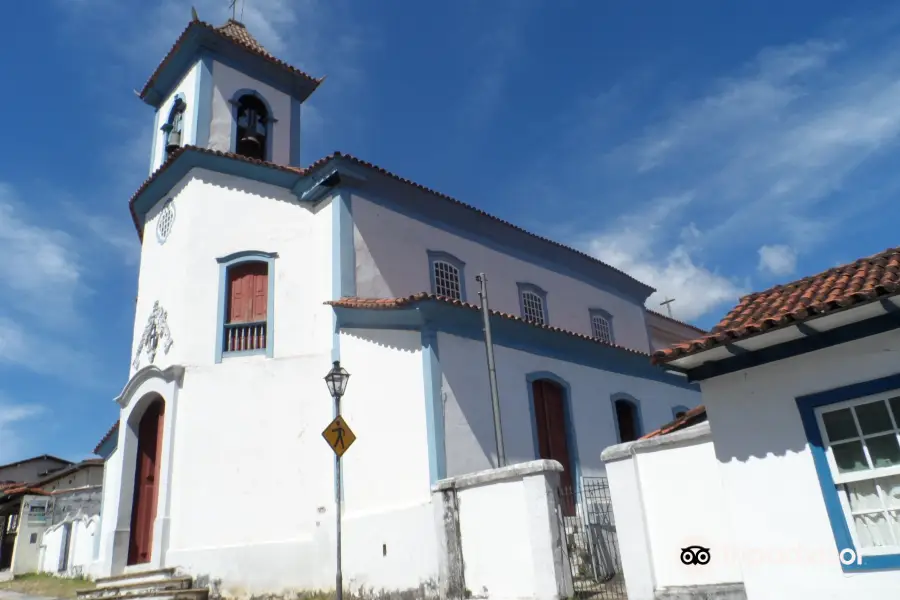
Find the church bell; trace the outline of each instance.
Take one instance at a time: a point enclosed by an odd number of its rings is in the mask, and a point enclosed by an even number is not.
[[[169,133],[167,142],[166,147],[166,152],[169,153],[173,152],[181,146],[181,131],[175,130]]]

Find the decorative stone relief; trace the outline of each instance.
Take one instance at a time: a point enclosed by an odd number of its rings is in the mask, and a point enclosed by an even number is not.
[[[161,341],[163,353],[167,354],[173,344],[171,334],[167,322],[167,312],[160,305],[159,301],[155,301],[136,351],[132,364],[133,368],[138,370],[142,353],[146,352],[149,362],[153,364]]]

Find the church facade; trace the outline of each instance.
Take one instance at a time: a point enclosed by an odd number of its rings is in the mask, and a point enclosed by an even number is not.
[[[654,289],[591,257],[530,233],[461,202],[354,157],[338,153],[301,167],[302,104],[321,82],[269,55],[235,20],[217,28],[194,19],[139,94],[156,111],[149,177],[129,201],[142,248],[131,373],[118,399],[120,419],[105,441],[104,497],[94,576],[174,567],[222,581],[224,588],[252,593],[333,587],[336,496],[343,494],[344,582],[378,589],[405,590],[439,577],[432,488],[442,478],[492,468],[497,459],[479,290],[487,279],[501,421],[507,463],[553,458],[564,466],[563,483],[578,488],[581,478],[602,475],[601,449],[651,431],[699,403],[699,391],[682,377],[650,364],[651,340],[644,303]],[[351,374],[341,410],[357,440],[344,456],[342,482],[334,484],[335,455],[322,436],[335,411],[323,378],[336,360]],[[698,336],[685,325],[682,340]]]

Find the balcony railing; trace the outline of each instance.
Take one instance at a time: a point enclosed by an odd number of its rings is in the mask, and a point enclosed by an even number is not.
[[[223,349],[223,353],[263,351],[267,346],[267,321],[259,321],[257,322],[230,323],[224,324]]]

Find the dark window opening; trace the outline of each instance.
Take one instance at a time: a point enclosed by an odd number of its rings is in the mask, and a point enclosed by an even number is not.
[[[266,153],[269,120],[270,116],[264,103],[254,95],[244,95],[237,102],[237,134],[236,153],[240,155],[261,160],[268,160]]]
[[[167,160],[182,145],[183,139],[183,128],[184,114],[186,106],[182,99],[178,97],[170,113],[167,122],[163,129],[165,133],[165,150]]]
[[[614,404],[615,408],[619,437],[621,443],[637,440],[639,436],[637,412],[636,406],[631,402],[627,400],[616,400]]]

